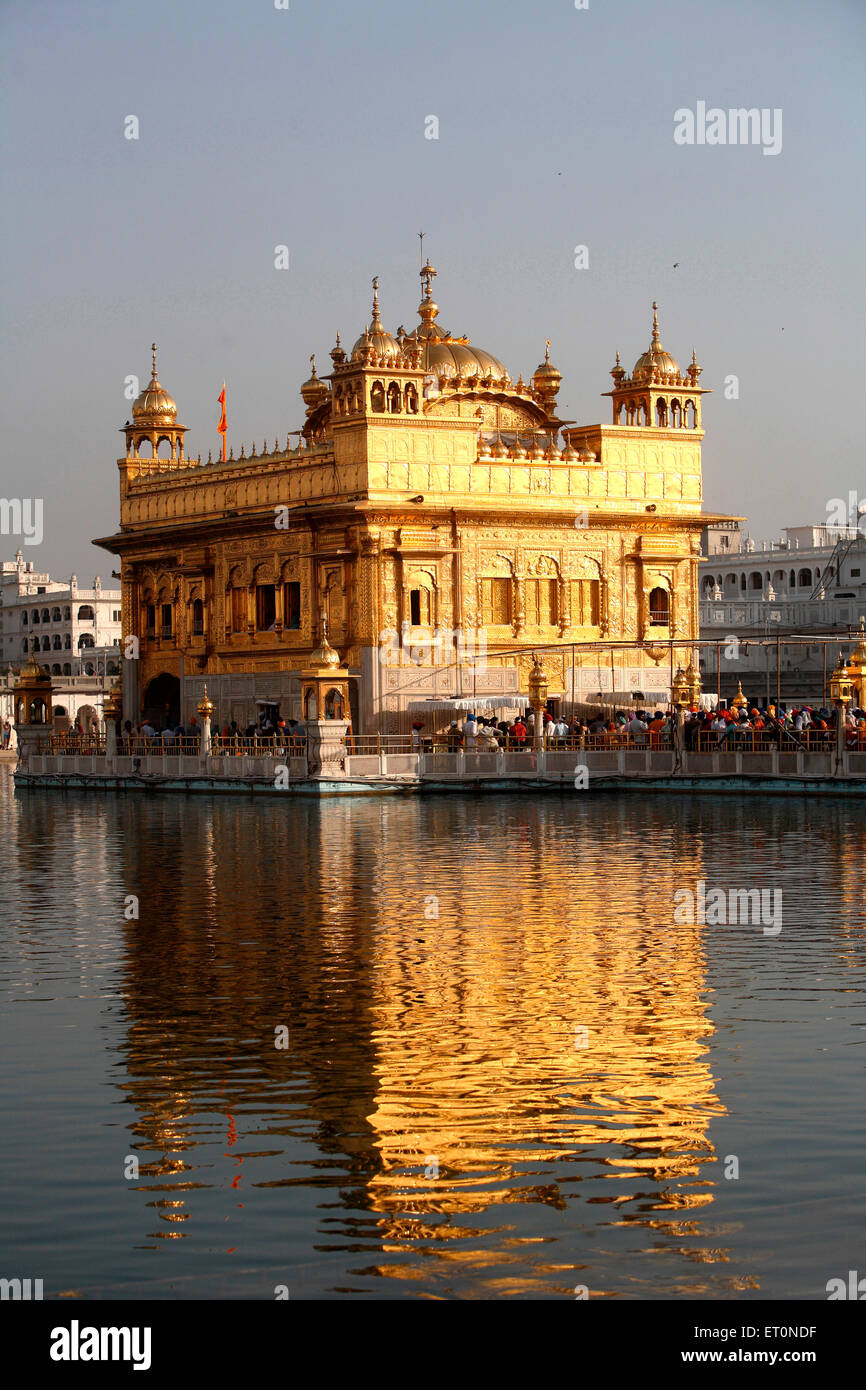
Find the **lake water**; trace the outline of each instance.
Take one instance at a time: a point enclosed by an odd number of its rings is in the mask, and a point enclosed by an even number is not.
[[[0,768],[2,1075],[3,1277],[43,1277],[46,1297],[273,1299],[279,1285],[295,1298],[571,1298],[584,1285],[591,1298],[824,1299],[826,1282],[863,1266],[866,805],[840,801],[674,795],[444,796],[314,801],[14,792],[9,767]],[[675,921],[676,904],[697,886],[782,891],[777,926]]]

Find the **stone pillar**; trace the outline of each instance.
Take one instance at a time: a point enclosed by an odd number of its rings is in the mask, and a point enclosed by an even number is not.
[[[305,723],[307,742],[307,762],[308,776],[317,779],[338,779],[346,776],[346,760],[347,750],[343,739],[350,724],[348,720],[339,720],[307,719]]]

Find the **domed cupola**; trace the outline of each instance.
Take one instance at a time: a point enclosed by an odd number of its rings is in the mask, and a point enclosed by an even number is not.
[[[127,422],[123,428],[126,437],[127,457],[141,458],[150,457],[156,459],[160,445],[167,442],[170,447],[170,460],[178,461],[183,458],[183,438],[187,428],[177,423],[177,404],[158,380],[156,364],[156,344],[152,343],[152,378],[134,401],[131,412],[132,420]]]
[[[310,360],[312,368],[311,376],[301,385],[300,393],[305,404],[307,416],[311,415],[327,396],[329,393],[327,384],[318,377],[316,368],[315,355],[311,355]]]
[[[633,369],[632,378],[638,382],[674,379],[680,380],[680,368],[675,359],[663,349],[660,340],[658,322],[658,304],[653,301],[653,326],[651,343],[647,351],[640,356]]]
[[[428,259],[420,273],[425,282],[425,290],[418,311],[421,322],[408,338],[416,342],[420,350],[420,367],[426,372],[444,379],[476,382],[500,388],[510,381],[507,369],[497,358],[483,350],[472,346],[466,337],[456,337],[436,323],[440,307],[432,298],[431,282],[437,272]]]
[[[556,404],[556,397],[560,387],[562,375],[559,371],[550,361],[550,340],[546,340],[545,360],[537,367],[533,376],[533,386],[544,408],[549,415],[553,415]]]
[[[156,365],[156,343],[152,347],[152,379],[132,404],[132,418],[138,425],[161,425],[172,426],[177,420],[177,406],[174,400],[158,381]]]
[[[402,356],[400,345],[385,329],[381,321],[378,300],[378,277],[374,277],[372,282],[373,286],[373,295],[372,318],[369,325],[356,341],[351,351],[351,360],[355,362],[365,362],[370,355],[376,361],[383,358],[391,360]]]

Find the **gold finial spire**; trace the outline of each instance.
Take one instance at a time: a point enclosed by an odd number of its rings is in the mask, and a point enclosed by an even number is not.
[[[656,301],[653,301],[653,323],[652,340],[653,344],[659,345],[660,343],[658,320],[658,305]]]
[[[316,358],[314,353],[310,355],[310,361],[312,370],[311,375],[314,379],[317,375],[316,368]]]
[[[546,339],[545,363],[549,364],[550,360],[550,340]]]
[[[157,345],[154,341],[152,344],[152,379],[155,384],[157,381],[157,374],[156,361]]]
[[[372,321],[374,325],[380,325],[380,315],[378,297],[378,285],[379,283],[378,276],[374,276],[372,281],[373,291]]]
[[[425,300],[430,301],[432,297],[432,280],[437,274],[436,269],[432,266],[428,257],[420,272],[420,276],[425,282],[425,287],[424,296]]]

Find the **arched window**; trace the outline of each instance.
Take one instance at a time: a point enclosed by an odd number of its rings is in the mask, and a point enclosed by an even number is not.
[[[812,574],[810,568],[802,568],[799,572],[797,581],[799,586],[803,587],[811,585],[812,581]]]
[[[41,612],[41,621],[44,623],[48,623],[51,621],[49,609],[44,607]]]
[[[696,408],[693,400],[687,400],[685,407],[684,423],[686,428],[691,429],[696,428]]]
[[[42,637],[42,651],[50,651],[50,639],[47,635]]]
[[[61,675],[61,668],[59,663],[55,663],[51,665],[51,674],[57,676]]]
[[[172,454],[172,447],[170,439],[166,437],[162,437],[158,440],[157,449],[157,457],[166,460],[171,458]]]
[[[34,609],[31,614],[31,624],[38,624],[40,621],[39,611],[36,609]]]
[[[341,693],[337,688],[332,688],[326,693],[325,702],[324,715],[325,719],[343,719],[343,698]]]
[[[89,662],[88,661],[85,665],[85,674],[92,675],[96,672],[93,663]]]
[[[796,578],[795,571],[791,569],[789,576],[789,585],[791,588],[795,587],[796,582]]]
[[[416,387],[412,383],[408,383],[405,389],[405,409],[407,414],[418,414],[418,395]]]
[[[94,618],[94,613],[93,608],[89,605],[81,605],[78,611],[77,617],[78,621],[92,621]]]
[[[637,418],[637,422],[642,426],[647,426],[649,422],[648,411],[646,403],[642,402],[638,407]]]
[[[725,578],[725,583],[729,589],[736,589],[737,580],[736,575],[728,574]]]
[[[65,677],[71,675],[71,667],[70,663],[64,663],[63,666],[62,673]]]
[[[740,585],[741,591],[745,591],[747,586],[747,582],[745,573],[742,573],[740,577]]]
[[[23,638],[23,651],[26,655],[29,650],[29,643],[27,638]]]
[[[427,588],[421,587],[410,590],[409,598],[410,602],[410,623],[414,626],[428,626],[432,623],[431,606],[431,594]]]
[[[71,609],[68,605],[64,609],[64,620],[67,621],[71,620]]]
[[[753,591],[761,591],[763,587],[763,580],[762,575],[758,572],[752,572],[749,576],[749,588]]]
[[[22,625],[24,626],[28,625],[28,614],[25,609],[22,613]]]
[[[314,688],[309,688],[306,693],[304,704],[304,716],[305,720],[314,720],[318,718],[316,693]]]
[[[65,650],[71,649],[71,635],[68,633],[64,634],[63,645]]]
[[[668,414],[666,402],[660,397],[656,403],[656,425],[663,428],[667,427]]]
[[[80,650],[88,648],[93,648],[95,644],[92,635],[88,634],[81,634],[78,640],[78,649]]]
[[[54,607],[52,611],[52,622],[61,622],[61,609],[58,607]]]
[[[38,652],[40,649],[40,640],[38,636],[34,636],[31,640],[31,652]]]
[[[373,412],[384,413],[385,409],[385,389],[382,381],[377,381],[373,383],[370,395],[371,409]]]
[[[62,650],[62,638],[59,633],[55,633],[52,640],[52,646],[53,650]]]
[[[153,457],[153,446],[151,441],[147,439],[143,439],[139,441],[137,449],[137,455],[139,458],[148,459]]]
[[[682,424],[682,415],[680,401],[675,399],[671,404],[671,426],[674,428],[680,428]]]
[[[204,614],[203,601],[200,599],[194,599],[192,607],[192,625],[193,635],[201,636],[204,632]]]
[[[651,592],[649,598],[649,614],[651,626],[668,626],[670,613],[669,600],[669,594],[664,588],[656,587]]]
[[[396,382],[390,382],[387,393],[388,401],[388,407],[389,413],[401,413],[401,393],[399,384]]]

